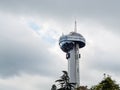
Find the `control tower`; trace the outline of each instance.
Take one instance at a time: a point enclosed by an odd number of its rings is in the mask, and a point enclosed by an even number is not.
[[[76,83],[76,88],[79,87],[80,83],[80,79],[79,76],[80,78],[79,71],[79,60],[80,56],[79,49],[84,47],[85,45],[85,39],[81,34],[77,33],[77,29],[76,20],[75,23],[75,28],[74,32],[71,32],[67,35],[62,35],[59,40],[59,44],[61,49],[62,49],[62,51],[66,53],[66,59],[68,59],[68,74],[70,78],[70,83]]]

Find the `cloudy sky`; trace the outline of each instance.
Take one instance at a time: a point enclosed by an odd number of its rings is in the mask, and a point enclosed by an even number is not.
[[[0,0],[0,90],[50,90],[51,86],[54,82],[62,74],[61,70],[67,70],[67,61],[65,58],[65,53],[60,50],[58,42],[59,38],[62,34],[62,33],[67,34],[74,30],[74,24],[75,18],[77,21],[77,27],[78,31],[77,32],[82,34],[86,39],[86,47],[80,50],[81,54],[80,65],[80,81],[81,85],[88,85],[89,87],[98,83],[103,77],[103,73],[109,74],[114,79],[120,84],[120,54],[119,56],[120,50],[120,8],[120,0]]]

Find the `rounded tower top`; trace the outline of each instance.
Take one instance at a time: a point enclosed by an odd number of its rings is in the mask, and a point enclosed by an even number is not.
[[[65,52],[69,52],[73,47],[75,44],[79,44],[79,48],[81,48],[85,46],[85,38],[80,34],[75,32],[71,32],[67,35],[62,35],[59,40],[59,44],[61,49]]]

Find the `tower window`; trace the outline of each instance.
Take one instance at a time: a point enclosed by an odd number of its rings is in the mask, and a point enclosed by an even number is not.
[[[70,57],[70,53],[67,53],[66,55],[66,59],[69,59]]]

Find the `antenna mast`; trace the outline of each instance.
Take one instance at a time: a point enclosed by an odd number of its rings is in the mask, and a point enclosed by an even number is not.
[[[75,25],[74,32],[77,32],[77,23],[75,19]]]

